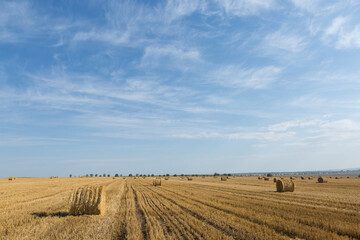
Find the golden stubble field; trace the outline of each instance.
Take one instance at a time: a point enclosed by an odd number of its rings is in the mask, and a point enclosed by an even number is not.
[[[168,180],[162,179],[161,186],[152,186],[153,178],[115,178],[99,177],[95,178],[58,178],[54,179],[36,178],[18,178],[14,181],[0,178],[0,239],[200,239],[360,239],[360,179],[356,178],[329,179],[328,183],[318,184],[315,179],[295,180],[295,192],[276,193],[272,177],[269,181],[259,180],[255,177],[231,177],[226,181],[211,177],[193,177],[192,181],[178,177],[172,177]],[[85,185],[101,185],[105,187],[106,196],[105,215],[68,216],[69,207],[68,200],[73,189]]]

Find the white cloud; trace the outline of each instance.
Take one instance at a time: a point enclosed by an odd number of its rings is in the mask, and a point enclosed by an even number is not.
[[[210,95],[208,97],[207,95],[206,102],[207,102],[211,104],[218,105],[223,105],[228,104],[233,101],[230,99],[232,98],[222,96]]]
[[[51,145],[68,144],[72,144],[75,142],[83,142],[87,141],[83,139],[67,138],[56,138],[40,137],[36,137],[20,136],[22,137],[16,136],[0,136],[0,146],[6,146],[4,147],[15,146],[28,146],[47,145]]]
[[[258,89],[265,88],[276,80],[281,72],[281,68],[273,66],[269,66],[260,68],[244,68],[238,65],[227,65],[229,66],[222,67],[213,72],[213,77],[216,82],[227,87],[244,88],[249,88]]]
[[[142,45],[142,43],[156,41],[160,36],[179,35],[183,29],[178,26],[182,24],[178,20],[190,15],[197,11],[202,12],[206,10],[206,2],[203,0],[169,0],[151,7],[147,5],[133,1],[111,1],[105,11],[106,20],[106,24],[100,27],[91,27],[91,30],[85,31],[81,31],[75,34],[73,38],[74,41],[97,41],[109,43],[115,45]]]
[[[316,108],[320,108],[322,107],[328,102],[327,99],[324,99],[320,97],[312,95],[304,95],[306,96],[301,96],[289,102],[289,105],[295,107],[305,109]]]
[[[360,122],[352,119],[328,119],[325,115],[325,117],[316,119],[308,120],[293,120],[272,125],[267,128],[270,131],[285,133],[287,133],[290,128],[298,137],[293,139],[292,138],[293,142],[288,142],[285,144],[296,145],[302,145],[315,144],[326,145],[332,142],[349,141],[347,140],[360,141]]]
[[[294,5],[298,8],[311,12],[315,12],[317,10],[318,4],[319,4],[321,0],[291,0]]]
[[[340,1],[318,0],[291,0],[291,1],[294,5],[296,7],[301,10],[303,10],[308,12],[315,16],[329,16],[332,14],[350,6],[358,4],[357,3],[357,1]]]
[[[360,123],[350,119],[340,119],[342,120],[338,120],[323,122],[320,126],[321,128],[330,130],[330,129],[338,131],[349,131],[351,132],[356,131],[360,131]]]
[[[261,0],[240,0],[242,1],[236,0],[215,0],[219,5],[227,14],[240,16],[257,14],[258,13],[262,10],[266,10],[271,9],[274,5],[274,1],[270,0],[265,1]]]
[[[342,33],[344,34],[339,34],[337,44],[337,48],[343,49],[344,48],[360,48],[360,25],[358,25],[354,27],[354,29],[348,32]]]
[[[171,65],[171,68],[175,68],[174,67],[183,69],[191,66],[194,61],[200,61],[201,57],[200,52],[196,49],[188,49],[177,46],[171,45],[165,46],[149,46],[145,48],[144,54],[141,60],[141,67],[148,67],[150,66],[155,67],[161,65],[162,67],[166,66]]]
[[[267,132],[238,132],[230,133],[210,132],[192,133],[180,134],[176,134],[172,136],[176,138],[195,139],[206,139],[210,138],[235,139],[249,140],[268,141],[278,141],[281,139],[288,138],[294,136],[295,134],[294,132],[278,133],[269,131]]]
[[[328,35],[336,35],[340,33],[338,32],[341,32],[345,23],[347,23],[349,19],[346,17],[338,17],[333,20],[331,25],[325,30],[325,34]]]
[[[288,51],[296,53],[302,51],[305,47],[307,43],[306,42],[304,38],[304,37],[297,35],[289,33],[288,32],[283,30],[280,30],[274,33],[270,34],[269,34],[265,37],[264,41],[266,49],[270,52],[280,50]]]
[[[86,41],[90,40],[95,41],[101,41],[110,43],[116,45],[127,43],[128,43],[129,39],[129,34],[128,32],[114,31],[101,31],[91,30],[93,31],[85,32],[79,32],[74,35],[73,40],[76,41]]]
[[[182,17],[190,15],[196,11],[204,11],[206,8],[206,1],[202,0],[168,0],[165,7],[164,12],[164,17],[168,23],[176,19],[182,18]]]
[[[326,29],[324,33],[325,37],[324,37],[328,42],[330,37],[334,37],[335,47],[339,49],[356,48],[360,48],[360,24],[356,25],[352,25],[349,18],[340,16],[341,17],[336,17],[332,22],[330,26]],[[330,41],[332,40],[331,38]]]
[[[0,41],[7,42],[18,42],[24,40],[23,38],[31,33],[31,31],[36,31],[33,26],[36,24],[36,20],[28,3],[29,2],[18,2],[0,1]]]
[[[289,128],[302,127],[314,126],[319,124],[319,120],[291,120],[293,121],[289,121],[276,124],[270,126],[267,128],[271,131],[276,131],[274,132],[283,131],[287,131]]]
[[[168,56],[179,59],[186,60],[199,60],[200,56],[200,54],[197,50],[193,49],[185,50],[175,46],[171,45],[167,46],[150,46],[145,48],[145,52],[143,58],[143,60],[162,57],[164,56]]]

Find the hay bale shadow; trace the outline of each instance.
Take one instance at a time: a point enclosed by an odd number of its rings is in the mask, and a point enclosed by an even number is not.
[[[39,212],[33,212],[35,213],[31,213],[31,215],[42,218],[45,217],[65,217],[69,215],[69,213],[67,212],[57,212],[53,213]]]

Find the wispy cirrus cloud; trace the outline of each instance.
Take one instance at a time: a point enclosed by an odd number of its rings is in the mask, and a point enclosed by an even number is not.
[[[207,2],[203,0],[168,0],[166,4],[163,11],[164,13],[163,18],[167,21],[165,22],[170,22],[183,17],[191,14],[197,11],[202,12],[206,11],[207,6]]]
[[[338,35],[338,40],[336,44],[337,48],[345,48],[343,49],[350,48],[360,48],[360,25],[356,25],[355,27],[348,32],[344,32],[344,33]]]
[[[130,141],[135,150],[123,149],[125,155],[134,155],[159,165],[166,165],[150,155],[160,152],[166,156],[169,152],[151,150],[150,154],[141,154],[144,145],[151,145],[163,149],[179,148],[184,152],[198,151],[200,165],[207,161],[206,153],[200,153],[196,143],[229,160],[228,152],[239,152],[239,145],[244,151],[241,159],[248,159],[253,146],[272,163],[279,155],[279,167],[291,157],[304,157],[297,150],[307,153],[323,147],[324,152],[339,150],[339,154],[346,154],[349,144],[359,145],[359,77],[357,52],[350,50],[359,48],[359,3],[355,1],[297,0],[282,1],[236,0],[221,0],[100,1],[73,1],[70,5],[65,1],[42,2],[29,0],[11,1],[0,1],[0,145],[7,147],[6,138],[12,147],[20,146],[45,145],[50,141],[54,149],[65,152],[69,146],[88,150],[87,140],[100,148],[109,150],[109,159],[116,157],[118,146]],[[217,144],[224,144],[227,152],[216,149]],[[83,151],[83,160],[89,156],[88,151]],[[5,158],[8,151],[1,151],[0,156]],[[69,153],[70,160],[78,157]],[[252,167],[264,166],[258,162]],[[25,160],[27,156],[17,151]]]
[[[346,24],[347,23],[349,19],[346,17],[340,17],[342,16],[334,18],[330,26],[325,30],[325,34],[328,35],[335,35],[339,34],[340,30],[341,32],[345,23]]]
[[[318,125],[320,120],[316,119],[317,120],[294,120],[280,123],[269,126],[268,129],[271,131],[276,131],[274,132],[282,131],[286,131],[291,128],[299,127],[303,127],[312,126]]]
[[[120,2],[116,1],[110,1],[107,8],[105,9],[106,25],[99,27],[92,27],[87,31],[80,31],[76,33],[73,38],[73,41],[96,41],[109,43],[115,45],[137,45],[155,41],[158,38],[162,35],[166,36],[173,35],[178,35],[185,30],[181,28],[181,23],[177,21],[197,11],[205,11],[206,7],[206,2],[202,0],[186,1],[170,0],[168,1],[159,3],[154,6],[150,6],[142,3],[138,3],[131,1],[124,1]]]
[[[317,10],[318,6],[322,0],[291,0],[292,3],[298,8],[311,12],[315,12]]]
[[[272,9],[275,5],[275,1],[269,0],[270,1],[252,0],[246,0],[242,1],[232,0],[216,0],[217,4],[224,10],[226,14],[238,16],[242,16],[251,15],[257,14],[263,10],[267,10]]]
[[[215,82],[226,87],[245,88],[256,89],[260,89],[265,88],[278,79],[282,70],[281,68],[273,66],[262,67],[258,68],[246,68],[240,65],[227,65],[229,66],[224,66],[217,69],[212,73]]]
[[[207,132],[195,133],[179,134],[172,136],[176,138],[195,139],[230,139],[237,140],[235,139],[250,140],[257,140],[261,142],[266,142],[270,141],[271,142],[278,141],[282,139],[288,138],[295,135],[295,133],[293,132],[282,133],[278,133],[270,131],[266,131],[248,132],[245,131],[241,132],[234,132],[230,133],[220,132]]]
[[[16,42],[23,41],[25,36],[27,36],[32,33],[32,29],[36,24],[37,20],[37,16],[33,12],[31,8],[29,3],[24,1],[15,2],[5,1],[0,1],[0,42]]]
[[[42,44],[58,47],[64,45],[65,41],[67,42],[70,35],[73,30],[84,26],[83,22],[61,16],[53,16],[45,14],[41,14],[34,4],[30,1],[0,1],[0,43],[25,43],[33,40],[34,39],[44,39],[44,35],[48,37],[47,41]]]
[[[326,116],[321,118],[309,119],[298,119],[279,123],[271,125],[267,128],[270,131],[277,133],[285,133],[292,132],[298,136],[291,139],[291,142],[287,143],[298,143],[302,145],[313,144],[319,144],[324,145],[329,144],[332,142],[343,142],[352,140],[357,142],[360,138],[359,136],[360,132],[360,121],[353,119],[337,119]]]
[[[129,32],[124,32],[116,30],[111,31],[107,31],[97,30],[94,29],[87,32],[78,32],[74,35],[73,40],[76,41],[98,41],[107,42],[116,45],[127,43],[129,42]]]
[[[192,48],[188,49],[173,45],[169,45],[165,46],[149,46],[145,48],[144,53],[141,60],[141,67],[155,67],[161,65],[162,67],[170,64],[173,69],[174,67],[184,69],[190,66],[195,62],[201,61],[201,56],[200,52],[196,49]]]
[[[334,38],[334,43],[336,47],[336,48],[340,49],[355,48],[360,48],[360,24],[352,24],[352,20],[347,17],[340,16],[335,18],[334,18],[330,26],[328,26],[325,30],[325,38],[329,38],[330,37]]]
[[[279,30],[277,31],[269,34],[265,37],[264,42],[264,47],[267,52],[270,53],[275,54],[273,53],[279,54],[279,50],[291,52],[296,53],[300,52],[305,48],[307,44],[306,39],[302,36],[295,34],[291,33],[291,31],[287,30]]]

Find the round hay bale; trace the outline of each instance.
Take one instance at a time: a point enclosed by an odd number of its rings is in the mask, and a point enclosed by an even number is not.
[[[153,186],[161,186],[161,179],[154,179],[153,182]]]
[[[308,177],[309,180],[312,180],[312,177]]]
[[[295,184],[290,180],[285,179],[283,180],[277,180],[276,185],[277,192],[294,192]]]
[[[305,177],[301,176],[301,179],[304,180],[305,180]]]
[[[15,180],[15,177],[9,177],[8,180],[11,181]]]
[[[165,180],[169,180],[169,177],[165,177]]]
[[[335,179],[339,179],[339,177],[335,177]]]
[[[264,177],[264,181],[269,181],[269,178],[268,177]]]
[[[82,215],[104,215],[105,211],[105,190],[103,186],[83,186],[74,190],[70,197],[70,206],[69,215],[77,216]]]
[[[193,179],[191,177],[187,177],[188,182],[189,181],[192,181]]]
[[[320,176],[319,178],[318,176],[318,183],[327,183],[327,182],[324,178]]]
[[[263,178],[259,176],[258,179],[259,180],[261,180]]]
[[[290,175],[290,179],[293,180],[295,178],[291,176]]]
[[[228,178],[226,177],[221,177],[221,181],[227,181]]]
[[[275,184],[277,180],[277,179],[275,177],[273,180]]]

